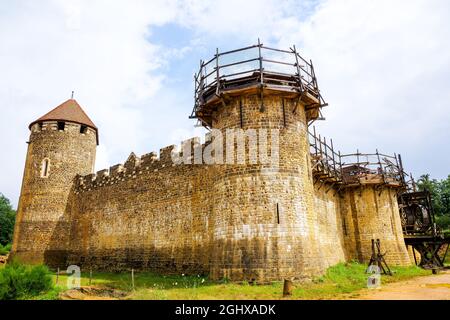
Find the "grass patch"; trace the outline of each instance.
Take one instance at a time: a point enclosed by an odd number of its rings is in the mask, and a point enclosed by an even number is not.
[[[66,290],[61,287],[57,286],[53,286],[49,291],[42,293],[38,295],[25,297],[21,299],[32,300],[59,300],[59,294],[64,291]]]
[[[136,272],[135,277],[135,291],[131,290],[131,273],[93,273],[91,286],[103,286],[129,292],[128,299],[171,300],[212,300],[221,299],[225,300],[258,299],[282,299],[283,282],[276,282],[266,285],[251,285],[247,283],[229,283],[225,281],[210,281],[207,277],[179,275],[173,276],[163,276],[148,272],[142,273]],[[324,275],[308,283],[296,284],[291,299],[334,299],[345,298],[361,289],[366,288],[368,276],[365,272],[367,266],[352,261],[351,263],[341,263],[328,269]],[[415,267],[393,267],[394,276],[382,276],[382,285],[389,283],[408,279],[417,276],[430,275],[431,271],[425,270]],[[67,275],[59,275],[57,289],[61,291],[66,290]],[[89,273],[82,273],[81,286],[89,286]],[[51,297],[52,293],[48,293],[46,297]],[[56,281],[55,275],[52,281]]]
[[[143,272],[141,273],[135,272],[135,288],[134,293],[148,290],[152,292],[150,299],[172,299],[165,292],[169,290],[184,289],[194,291],[198,288],[211,285],[211,283],[206,277],[198,275],[194,276],[179,275],[167,276],[160,275],[148,272]],[[89,280],[89,273],[81,273],[81,286],[102,286],[112,288],[131,293],[133,292],[131,277],[131,273],[92,273],[92,281]],[[61,290],[66,290],[69,277],[69,275],[61,274],[58,278],[58,282],[57,287]],[[56,283],[56,275],[54,275],[53,279]]]
[[[311,283],[304,284],[296,287],[294,291],[293,298],[300,299],[334,299],[345,298],[350,294],[362,289],[367,288],[367,282],[368,274],[365,273],[367,266],[356,262],[342,263],[331,267],[327,270],[326,274],[313,280]],[[409,267],[392,267],[393,276],[382,275],[381,281],[382,285],[393,282],[409,279],[417,276],[430,275],[431,271],[427,271],[415,266]]]

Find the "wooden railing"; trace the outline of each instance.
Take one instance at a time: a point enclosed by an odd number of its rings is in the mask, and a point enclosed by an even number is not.
[[[377,177],[381,183],[393,183],[404,186],[406,189],[413,179],[408,180],[408,176],[404,171],[400,155],[387,155],[379,152],[377,149],[375,153],[360,153],[359,151],[351,154],[343,154],[339,151],[335,150],[332,138],[328,140],[316,133],[315,126],[309,133],[310,148],[312,169],[316,180],[326,181],[348,185],[359,184],[362,177]]]
[[[200,67],[198,73],[194,75],[195,89],[195,99],[194,108],[190,118],[197,118],[198,112],[211,96],[220,96],[222,92],[228,88],[241,85],[244,79],[247,85],[256,85],[262,88],[272,83],[281,84],[301,93],[307,92],[318,99],[320,105],[325,103],[320,93],[312,61],[308,61],[301,57],[295,46],[287,50],[281,50],[264,46],[258,39],[258,44],[225,52],[219,52],[218,48],[214,57],[207,61],[200,61]]]

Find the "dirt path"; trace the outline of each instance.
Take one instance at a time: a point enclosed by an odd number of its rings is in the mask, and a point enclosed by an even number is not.
[[[405,281],[383,285],[380,289],[365,289],[359,292],[357,296],[353,295],[352,299],[361,300],[450,300],[450,270],[446,270],[441,272],[437,275],[428,276],[415,278]]]

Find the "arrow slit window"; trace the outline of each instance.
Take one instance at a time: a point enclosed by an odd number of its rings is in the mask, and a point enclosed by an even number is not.
[[[41,172],[41,177],[43,178],[47,178],[49,175],[50,164],[50,160],[47,158],[42,161]]]

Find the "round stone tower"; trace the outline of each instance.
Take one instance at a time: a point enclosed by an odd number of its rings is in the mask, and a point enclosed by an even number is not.
[[[30,136],[15,229],[11,258],[27,263],[44,263],[50,266],[64,266],[66,251],[69,246],[70,218],[66,213],[66,205],[72,189],[74,178],[78,175],[85,175],[93,172],[98,141],[98,132],[97,128],[74,99],[70,99],[30,124],[31,135]]]
[[[192,117],[198,119],[206,127],[217,130],[223,135],[224,165],[219,166],[214,185],[216,197],[212,210],[212,232],[210,276],[215,279],[223,278],[261,282],[289,278],[299,279],[308,278],[323,271],[326,267],[321,258],[318,231],[316,227],[317,215],[314,209],[313,181],[311,175],[307,123],[318,118],[323,102],[317,84],[312,63],[303,60],[295,50],[286,51],[269,48],[259,45],[218,54],[208,62],[202,62],[200,71],[196,78],[196,103]],[[248,58],[237,62],[234,54],[243,53]],[[240,148],[238,139],[234,140],[231,135],[245,137]],[[257,69],[250,64],[256,61]],[[213,137],[218,134],[212,131]],[[251,58],[252,50],[255,56]]]

